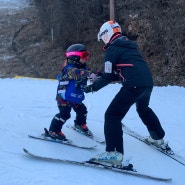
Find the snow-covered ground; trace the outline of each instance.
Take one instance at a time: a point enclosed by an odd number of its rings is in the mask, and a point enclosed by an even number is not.
[[[0,8],[1,12],[3,10],[9,11],[7,10],[17,10],[21,8],[28,7],[30,2],[32,1],[30,0],[0,0]]]
[[[41,161],[30,158],[22,151],[24,147],[38,154],[45,156],[84,161],[105,150],[105,144],[99,144],[92,140],[80,135],[64,126],[63,131],[68,138],[81,145],[97,145],[97,148],[93,150],[85,150],[59,144],[36,140],[28,138],[28,134],[33,134],[38,135],[42,133],[44,127],[48,128],[52,118],[58,111],[55,100],[55,96],[57,84],[57,80],[44,80],[24,78],[16,79],[0,79],[1,94],[0,99],[0,184],[5,185],[46,185],[57,184],[74,185],[78,184],[83,185],[98,185],[96,184],[108,185],[112,184],[117,185],[125,184],[130,185],[140,184],[145,185],[158,183],[158,185],[167,184],[163,182],[154,181],[104,170],[65,164],[55,162]],[[169,141],[169,144],[176,153],[185,157],[185,142],[184,138],[185,130],[184,118],[185,96],[185,87],[169,86],[167,87],[154,87],[150,105],[159,117],[166,132],[165,139]],[[170,177],[174,180],[169,184],[177,185],[181,185],[185,183],[185,166],[182,165],[157,151],[125,134],[124,135],[125,159],[132,157],[131,162],[138,171],[158,176]],[[88,126],[96,136],[102,138],[104,137],[103,128],[104,113],[108,105],[116,93],[120,88],[120,84],[110,84],[101,90],[95,93],[86,94],[86,98],[84,102],[87,106],[88,110]],[[133,106],[123,121],[128,126],[144,136],[148,134],[145,127],[141,122],[135,110],[135,106]],[[71,111],[71,119],[66,123],[72,123],[75,118],[75,112]]]

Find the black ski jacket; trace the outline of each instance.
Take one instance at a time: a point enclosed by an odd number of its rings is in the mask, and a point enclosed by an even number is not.
[[[126,37],[124,36],[118,35],[113,41],[105,46],[105,54],[104,58],[105,66],[105,71],[104,73],[98,81],[94,82],[93,86],[93,90],[96,91],[107,85],[111,82],[115,80],[116,76],[120,75],[119,76],[119,79],[121,82],[123,86],[132,87],[136,87],[153,86],[153,82],[151,73],[149,68],[146,62],[141,55],[135,42],[130,40]]]

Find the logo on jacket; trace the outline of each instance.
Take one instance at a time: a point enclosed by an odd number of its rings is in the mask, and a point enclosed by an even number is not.
[[[106,61],[105,64],[105,70],[104,68],[105,73],[112,73],[112,63],[110,61]]]

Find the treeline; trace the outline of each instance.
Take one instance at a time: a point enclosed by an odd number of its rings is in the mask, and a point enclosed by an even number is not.
[[[185,10],[185,0],[123,0],[125,1],[115,0],[115,19],[119,22],[122,27],[123,33],[129,37],[129,38],[137,41],[143,55],[149,64],[154,77],[155,85],[181,85],[185,86],[185,22],[184,18]],[[80,42],[86,44],[91,53],[90,65],[94,68],[102,68],[102,57],[101,44],[97,42],[97,34],[100,27],[105,21],[109,20],[109,0],[35,0],[35,4],[36,4],[40,13],[39,14],[44,27],[43,34],[51,40],[55,47],[62,46],[64,51],[71,44]]]
[[[37,7],[39,8],[41,19],[45,27],[46,33],[51,36],[54,42],[63,46],[64,49],[70,45],[68,44],[79,42],[83,42],[88,43],[92,35],[96,34],[100,24],[101,24],[101,20],[103,12],[103,1],[99,0],[69,0],[71,1],[65,0],[35,0]],[[92,39],[96,41],[96,38]],[[98,16],[100,18],[97,20]],[[99,22],[99,25],[96,23]]]

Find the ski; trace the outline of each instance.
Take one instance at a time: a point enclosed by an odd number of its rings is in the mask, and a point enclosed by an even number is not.
[[[185,166],[185,158],[182,158],[184,157],[177,155],[179,154],[173,153],[175,152],[171,150],[167,151],[169,150],[164,150],[155,146],[156,145],[152,145],[152,144],[147,142],[145,137],[142,136],[137,133],[128,127],[126,125],[122,124],[123,128],[123,132],[135,138],[140,141],[141,141],[146,144],[162,153],[176,161],[181,164]]]
[[[23,147],[23,151],[31,157],[41,160],[51,161],[54,162],[54,161],[57,162],[69,164],[83,166],[91,167],[96,168],[104,169],[125,174],[132,175],[144,178],[156,180],[161,181],[169,181],[173,180],[171,178],[159,177],[154,176],[142,173],[137,172],[134,168],[133,170],[133,165],[131,164],[126,165],[128,166],[118,167],[108,166],[108,165],[97,163],[90,160],[88,161],[78,161],[63,159],[54,158],[50,157],[46,157],[39,155],[33,153],[24,148]]]
[[[96,145],[90,146],[84,146],[78,145],[72,142],[74,141],[67,139],[66,141],[64,140],[65,141],[61,140],[53,139],[51,137],[47,137],[44,132],[43,134],[42,134],[38,136],[30,135],[29,133],[28,137],[35,139],[47,141],[57,143],[66,145],[79,148],[84,149],[92,149],[96,148]],[[45,129],[45,132],[47,132],[47,129]]]
[[[92,136],[91,136],[82,131],[78,129],[72,125],[71,124],[67,124],[66,127],[75,131],[76,131],[81,134],[99,143],[105,143],[105,140],[97,138],[98,137]]]

